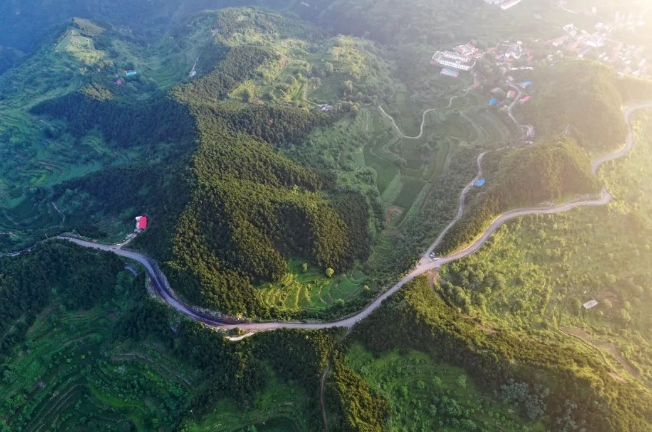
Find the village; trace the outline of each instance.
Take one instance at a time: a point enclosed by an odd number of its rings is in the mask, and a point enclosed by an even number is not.
[[[558,54],[571,55],[580,58],[590,58],[611,66],[622,75],[638,77],[649,77],[645,46],[625,43],[616,39],[613,33],[634,33],[646,24],[640,17],[633,13],[627,14],[616,12],[613,21],[608,23],[598,22],[592,30],[580,29],[571,23],[564,25],[560,31],[561,35],[557,38],[550,40],[549,44],[553,47],[559,49]],[[589,13],[594,15],[598,13],[597,8],[593,7]],[[548,59],[552,61],[554,56],[550,55]]]
[[[487,4],[500,7],[502,10],[506,10],[511,8],[519,4],[522,0],[484,0]]]
[[[534,53],[521,41],[506,41],[483,51],[470,43],[457,46],[447,51],[436,51],[430,62],[431,66],[440,67],[440,75],[458,79],[462,73],[467,72],[472,73],[474,80],[474,85],[469,90],[485,85],[489,90],[487,103],[489,107],[505,111],[510,118],[523,132],[523,143],[532,144],[535,137],[535,128],[529,124],[520,124],[514,116],[513,109],[529,102],[533,97],[528,93],[534,83],[528,80],[520,82],[509,72],[524,70],[534,70]]]

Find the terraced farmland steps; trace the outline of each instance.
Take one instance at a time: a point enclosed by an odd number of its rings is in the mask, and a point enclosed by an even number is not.
[[[292,322],[228,323],[189,306],[180,301],[170,287],[167,280],[154,261],[141,253],[123,249],[118,245],[103,245],[69,237],[61,237],[61,239],[73,242],[81,246],[112,252],[120,256],[134,260],[142,264],[150,276],[156,292],[168,305],[189,318],[207,325],[224,329],[238,328],[252,332],[282,329],[295,329],[314,330],[338,327],[350,328],[371,314],[387,299],[416,277],[454,261],[461,259],[478,251],[497,229],[510,220],[529,215],[562,213],[578,207],[587,206],[598,207],[612,202],[612,196],[607,189],[603,188],[601,195],[598,199],[580,199],[552,207],[541,207],[512,210],[497,217],[479,238],[466,247],[438,260],[429,259],[428,252],[413,270],[392,287],[379,296],[359,313],[334,322],[310,323]],[[629,119],[635,112],[652,107],[652,101],[633,105],[624,110],[624,114],[629,130],[624,147],[613,154],[601,157],[592,163],[592,168],[595,175],[603,164],[622,158],[630,152],[634,144],[634,132]],[[464,198],[473,183],[470,183],[461,194],[458,215],[449,226],[451,226],[459,219],[464,210]],[[482,175],[481,163],[483,154],[478,157],[478,176]],[[429,251],[433,250],[441,239],[439,237]]]

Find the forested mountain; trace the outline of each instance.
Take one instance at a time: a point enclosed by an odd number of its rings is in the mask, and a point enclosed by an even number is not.
[[[339,195],[324,192],[320,176],[279,155],[274,148],[285,143],[299,143],[313,128],[331,123],[337,115],[304,108],[278,105],[246,104],[228,98],[235,89],[284,59],[285,54],[276,50],[274,44],[299,36],[306,41],[321,39],[320,33],[309,26],[270,12],[230,9],[201,15],[188,27],[219,30],[212,42],[202,47],[202,54],[217,65],[212,71],[192,82],[175,87],[168,94],[156,93],[144,102],[121,97],[100,84],[89,84],[74,93],[42,102],[31,113],[67,121],[67,132],[79,140],[94,130],[99,131],[107,142],[118,148],[158,148],[161,165],[124,168],[114,173],[107,171],[56,186],[52,197],[69,208],[85,193],[90,195],[83,208],[114,214],[148,204],[148,213],[160,223],[138,241],[168,265],[171,281],[191,302],[221,310],[229,314],[266,317],[276,314],[258,303],[252,284],[281,279],[287,272],[286,259],[295,256],[304,257],[323,269],[330,268],[338,272],[350,268],[358,259],[365,260],[369,252],[366,230],[369,217],[368,203],[364,199],[355,201],[359,206],[353,212],[346,206],[333,206]],[[261,46],[238,46],[237,41],[250,35],[255,30]],[[89,222],[72,213],[71,222],[79,220],[79,232],[92,233]],[[149,198],[136,200],[132,190],[141,190]],[[171,172],[159,167],[171,164],[179,170]],[[175,143],[170,147],[160,147],[162,142]],[[234,16],[247,17],[237,21]]]
[[[621,77],[597,63],[572,60],[502,73],[486,65],[453,80],[431,64],[432,51],[469,43],[484,49],[517,35],[536,48],[560,29],[549,18],[562,8],[547,2],[524,2],[508,11],[472,0],[328,0],[312,2],[270,0],[10,1],[0,3],[0,376],[0,431],[72,430],[188,432],[376,432],[434,430],[477,432],[648,432],[652,423],[651,367],[645,358],[650,349],[645,335],[648,270],[635,269],[650,253],[643,234],[649,229],[645,186],[633,180],[645,174],[645,160],[630,170],[628,183],[611,174],[605,184],[591,172],[592,157],[616,150],[628,130],[620,110],[623,104],[652,97],[650,83]],[[437,253],[450,251],[476,238],[498,214],[516,208],[545,206],[599,193],[606,184],[614,197],[613,204],[570,225],[560,219],[522,218],[519,231],[508,224],[483,246],[482,266],[462,260],[433,268],[408,284],[350,329],[284,330],[246,334],[242,329],[209,328],[169,308],[141,267],[132,261],[52,239],[62,233],[139,251],[155,260],[181,301],[251,330],[250,321],[331,321],[359,311],[404,275],[458,211],[460,192],[477,173],[477,156],[483,152],[484,186],[470,188],[462,217],[447,234]],[[509,75],[536,83],[523,91],[533,98],[506,111],[486,104],[494,81],[506,88]],[[532,123],[538,133],[534,143],[524,143],[517,123]],[[138,215],[147,215],[149,226],[125,246]],[[584,228],[589,241],[575,244],[573,236]],[[581,306],[592,297],[600,302],[592,311]],[[568,259],[583,250],[587,262]],[[513,242],[501,249],[497,245],[506,237]],[[599,243],[622,242],[612,250]]]
[[[113,2],[74,0],[67,0],[55,3],[41,0],[10,0],[0,3],[0,26],[3,30],[0,34],[0,44],[26,52],[32,52],[53,29],[65,23],[72,17],[78,17],[110,23],[116,26],[122,26],[128,31],[151,40],[166,32],[166,27],[179,22],[191,15],[205,9],[225,8],[233,6],[256,5],[273,8],[286,8],[294,3],[282,2],[278,0],[200,0],[189,2],[180,2],[176,0],[133,1],[119,0]]]
[[[9,69],[17,64],[20,59],[24,54],[17,50],[13,48],[4,47],[0,45],[0,75]]]
[[[614,71],[606,66],[588,61],[567,60],[551,68],[541,69],[534,72],[534,79],[541,84],[530,104],[524,106],[523,116],[531,120],[539,132],[547,136],[568,134],[574,137],[583,148],[594,153],[603,153],[611,151],[624,142],[626,127],[624,120],[620,114],[620,107],[626,102],[645,99],[650,93],[649,85],[631,78],[619,78]]]
[[[385,44],[408,44],[412,43],[433,45],[448,44],[464,41],[469,38],[498,41],[502,38],[507,38],[516,33],[524,37],[546,31],[546,26],[530,19],[514,19],[511,26],[500,26],[496,24],[505,18],[498,8],[481,7],[471,0],[447,0],[432,2],[417,0],[407,0],[399,6],[391,0],[374,1],[370,0],[328,0],[311,6],[296,7],[297,13],[337,33],[352,34],[371,38]],[[511,13],[524,18],[529,11],[514,9]]]
[[[599,182],[591,171],[591,162],[585,151],[571,138],[559,138],[540,142],[535,146],[512,150],[506,155],[498,153],[488,155],[485,164],[488,170],[486,177],[488,184],[486,190],[480,191],[465,216],[448,233],[441,247],[445,250],[449,251],[475,238],[490,221],[500,214],[510,209],[541,205],[551,202],[555,202],[571,196],[590,193],[598,193],[600,189]]]

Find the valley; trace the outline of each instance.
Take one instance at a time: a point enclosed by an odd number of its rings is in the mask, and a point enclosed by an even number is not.
[[[524,1],[507,8],[469,2],[411,0],[399,9],[393,1],[329,0],[320,3],[234,0],[217,5],[211,0],[183,4],[170,0],[129,4],[68,0],[65,9],[32,0],[19,7],[12,2],[0,7],[0,154],[0,394],[0,430],[223,431],[530,431],[647,431],[652,423],[648,326],[648,186],[652,85],[648,80],[616,72],[603,57],[576,58],[553,47],[569,21],[635,44],[635,58],[646,56],[647,38],[632,31],[646,28],[640,5],[619,6],[608,0],[595,9],[582,0],[561,4]]]

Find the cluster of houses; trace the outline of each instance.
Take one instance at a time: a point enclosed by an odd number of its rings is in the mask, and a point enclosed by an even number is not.
[[[548,41],[552,46],[559,49],[559,53],[563,51],[575,55],[580,58],[589,57],[612,66],[621,74],[642,77],[648,76],[648,67],[645,47],[627,44],[614,39],[613,32],[617,30],[629,30],[634,31],[645,24],[642,20],[637,20],[634,14],[627,15],[617,12],[614,21],[610,23],[597,23],[592,31],[581,30],[573,24],[566,24],[562,29],[564,33],[559,37]]]
[[[500,7],[502,10],[506,10],[511,8],[515,6],[521,2],[523,0],[484,0],[487,4]]]
[[[434,66],[441,66],[442,68],[441,75],[456,77],[463,71],[467,72],[472,70],[475,66],[477,61],[483,58],[484,54],[483,52],[471,44],[466,44],[455,47],[453,50],[447,51],[437,51],[433,56],[430,63]]]
[[[523,92],[534,84],[530,81],[525,81],[517,84],[512,76],[508,76],[505,82],[505,87],[501,86],[496,86],[490,91],[491,97],[489,104],[491,106],[497,106],[514,103],[516,98],[519,97],[517,103],[520,105],[524,105],[532,99],[532,96],[525,94]]]

